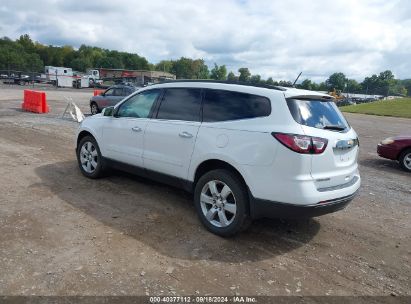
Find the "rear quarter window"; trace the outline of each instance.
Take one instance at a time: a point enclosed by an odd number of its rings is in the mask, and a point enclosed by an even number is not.
[[[271,104],[269,99],[261,96],[237,92],[221,90],[206,89],[205,93],[203,109],[203,121],[207,122],[228,121],[233,120],[248,119],[269,116],[271,112]]]

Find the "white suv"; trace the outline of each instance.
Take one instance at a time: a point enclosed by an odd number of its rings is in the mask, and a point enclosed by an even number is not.
[[[351,128],[329,95],[294,88],[266,87],[205,81],[175,81],[146,87],[129,96],[113,107],[106,108],[103,113],[86,118],[78,129],[76,150],[80,170],[86,177],[99,178],[105,169],[112,166],[183,188],[193,193],[195,206],[202,222],[209,231],[224,236],[235,234],[245,227],[253,219],[263,217],[311,217],[336,211],[345,207],[353,198],[360,186],[360,179],[357,162],[359,144],[356,132]]]

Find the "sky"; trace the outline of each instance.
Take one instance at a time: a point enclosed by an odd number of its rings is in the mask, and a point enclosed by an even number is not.
[[[301,79],[309,78],[315,81],[323,81],[334,72],[344,72],[348,77],[361,81],[364,77],[389,69],[400,79],[411,78],[411,0],[299,0],[184,0],[151,0],[147,1],[115,0],[84,1],[66,0],[44,0],[26,1],[0,1],[0,35],[15,39],[27,32],[33,39],[42,43],[60,46],[71,45],[77,48],[82,44],[135,53],[145,57],[154,64],[164,59],[177,59],[183,56],[204,59],[211,69],[214,63],[225,66],[236,74],[239,67],[248,67],[252,74],[258,74],[265,78],[281,79],[293,81],[299,72],[303,72]]]

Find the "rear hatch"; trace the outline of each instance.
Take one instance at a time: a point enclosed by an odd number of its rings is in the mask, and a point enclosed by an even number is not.
[[[316,97],[312,98],[302,97],[287,98],[287,105],[295,121],[300,124],[305,135],[322,138],[328,140],[326,149],[321,154],[312,154],[311,159],[311,175],[315,181],[318,191],[331,191],[347,187],[355,183],[358,179],[357,161],[359,145],[357,135],[348,123],[333,101],[334,100]]]

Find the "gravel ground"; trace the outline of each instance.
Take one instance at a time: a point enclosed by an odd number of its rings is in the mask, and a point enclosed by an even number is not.
[[[119,172],[99,180],[88,180],[81,175],[76,163],[74,149],[74,134],[77,124],[67,119],[60,119],[66,105],[64,96],[70,96],[85,112],[89,112],[88,102],[93,90],[46,89],[51,113],[39,115],[20,111],[23,87],[2,85],[0,91],[0,295],[299,295],[411,295],[411,220],[411,175],[400,170],[397,163],[379,158],[376,153],[376,145],[381,139],[411,129],[411,120],[353,114],[345,114],[350,123],[360,135],[360,169],[363,181],[360,193],[344,211],[308,220],[261,220],[254,222],[249,230],[233,238],[223,239],[205,231],[196,216],[191,197],[183,191]]]

